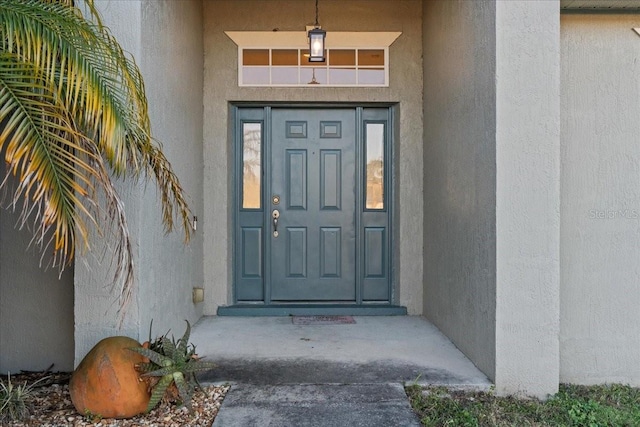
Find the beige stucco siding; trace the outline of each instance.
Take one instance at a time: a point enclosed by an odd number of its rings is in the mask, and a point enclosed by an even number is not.
[[[231,151],[228,116],[229,103],[233,101],[340,102],[375,102],[398,103],[399,119],[399,136],[395,142],[396,190],[395,265],[395,279],[400,304],[406,306],[411,314],[422,314],[422,179],[422,85],[421,2],[413,0],[386,1],[376,0],[346,2],[334,0],[320,2],[320,22],[331,38],[331,31],[402,31],[401,35],[390,48],[390,86],[386,88],[262,88],[238,87],[237,46],[223,31],[272,31],[275,27],[282,31],[302,31],[315,20],[314,2],[249,0],[243,1],[219,0],[204,2],[204,175],[205,201],[204,238],[206,299],[205,314],[215,314],[218,306],[232,304],[232,223],[231,218],[232,182]]]
[[[640,27],[640,15],[563,15],[561,23],[562,69],[562,223],[561,263],[562,267],[560,380],[564,382],[585,383],[619,382],[640,385],[640,104],[640,37],[631,28]]]
[[[495,372],[495,107],[495,5],[487,2],[447,1],[425,2],[424,21],[425,67],[425,142],[424,155],[425,199],[425,247],[424,254],[425,276],[424,305],[425,316],[440,328],[481,369],[493,379]]]
[[[109,268],[112,250],[96,235],[92,236],[93,252],[79,256],[75,266],[75,360],[77,364],[92,346],[102,338],[112,335],[125,335],[143,341],[148,337],[149,325],[153,318],[153,334],[161,334],[170,329],[178,334],[185,328],[184,318],[194,323],[202,314],[202,304],[192,304],[192,288],[203,283],[202,233],[196,233],[188,247],[184,246],[181,231],[166,235],[162,225],[158,194],[152,183],[126,181],[117,185],[123,200],[132,239],[135,267],[135,288],[123,319],[118,316],[117,289],[107,286],[111,275]],[[202,41],[201,2],[197,0],[179,1],[98,1],[106,25],[110,27],[124,49],[134,56],[145,80],[153,137],[163,146],[163,150],[180,180],[195,216],[202,212]]]
[[[425,314],[479,367],[495,381],[497,393],[521,393],[544,397],[558,388],[559,204],[559,6],[558,2],[492,1],[479,2],[442,0],[426,2],[424,15],[425,73],[425,170],[425,287],[424,296]]]
[[[496,0],[496,280],[496,388],[499,393],[523,393],[541,397],[558,390],[559,370],[559,298],[560,274],[560,85],[559,1]]]

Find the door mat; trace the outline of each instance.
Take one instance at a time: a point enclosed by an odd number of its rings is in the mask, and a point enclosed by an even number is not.
[[[292,316],[292,323],[296,325],[329,325],[350,324],[354,324],[356,323],[355,319],[351,316]]]

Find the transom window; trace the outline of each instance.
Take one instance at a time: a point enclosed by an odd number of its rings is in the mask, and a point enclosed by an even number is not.
[[[327,59],[324,63],[308,62],[308,49],[242,49],[241,56],[241,73],[239,77],[239,86],[297,86],[314,85],[337,86],[388,86],[387,49],[327,49],[326,54]]]
[[[328,32],[324,63],[309,62],[306,32],[229,32],[225,33],[238,45],[238,86],[293,87],[360,87],[389,87],[389,47],[401,33],[362,33]]]

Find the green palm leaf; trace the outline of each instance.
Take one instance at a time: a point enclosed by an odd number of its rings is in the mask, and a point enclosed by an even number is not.
[[[33,63],[43,74],[57,94],[64,97],[73,115],[80,119],[86,133],[91,136],[102,133],[100,147],[117,173],[125,171],[128,161],[137,162],[136,156],[141,154],[128,148],[126,135],[131,135],[149,143],[149,123],[146,104],[142,79],[136,67],[132,67],[115,40],[100,27],[84,19],[77,9],[56,3],[44,4],[38,0],[29,0],[21,2],[3,0],[0,4],[5,33],[9,36],[4,39],[3,50],[17,53],[26,61]],[[113,125],[119,122],[121,129]]]
[[[92,219],[88,210],[80,203],[79,196],[91,195],[97,174],[91,164],[100,161],[87,149],[63,105],[59,103],[50,89],[39,77],[37,72],[31,64],[22,62],[13,54],[0,51],[0,121],[5,124],[0,135],[0,142],[4,147],[5,158],[11,172],[19,178],[12,202],[15,206],[20,199],[31,201],[38,209],[22,210],[22,221],[26,222],[29,214],[35,213],[35,220],[39,225],[38,236],[43,239],[49,229],[55,224],[54,248],[73,255],[75,244],[75,226],[85,238],[87,232],[81,212]],[[33,75],[30,80],[24,75]]]
[[[8,173],[15,175],[19,182],[13,192],[10,202],[21,210],[22,225],[33,220],[34,240],[43,249],[52,246],[55,264],[62,268],[72,260],[77,248],[89,249],[88,226],[105,226],[115,234],[115,283],[120,283],[121,308],[128,301],[133,283],[133,264],[127,224],[122,203],[112,181],[111,172],[120,177],[153,177],[159,190],[165,231],[174,230],[174,218],[179,218],[187,242],[190,237],[190,214],[183,191],[159,145],[150,136],[150,121],[142,76],[133,59],[126,55],[101,21],[91,0],[86,1],[90,20],[85,19],[72,0],[0,0],[0,148],[8,165]],[[4,180],[0,186],[6,186],[8,181]]]

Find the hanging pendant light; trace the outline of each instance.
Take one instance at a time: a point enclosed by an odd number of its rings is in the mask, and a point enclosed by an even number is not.
[[[309,30],[308,34],[309,42],[309,62],[325,62],[325,45],[326,31],[321,29],[318,22],[318,0],[316,0],[315,18],[315,24],[313,29]]]

